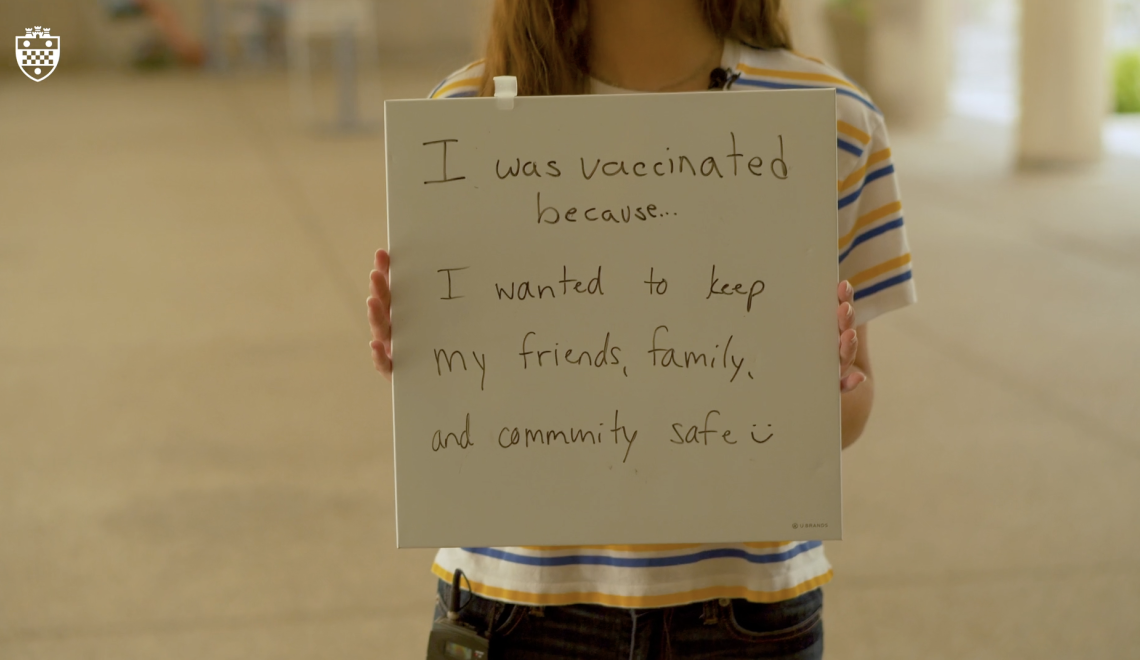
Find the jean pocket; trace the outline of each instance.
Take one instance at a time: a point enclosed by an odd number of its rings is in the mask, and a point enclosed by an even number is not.
[[[819,632],[822,622],[822,599],[818,593],[810,593],[795,599],[770,604],[754,603],[740,599],[735,599],[722,604],[726,631],[730,637],[742,641],[758,643],[767,642],[793,642]]]

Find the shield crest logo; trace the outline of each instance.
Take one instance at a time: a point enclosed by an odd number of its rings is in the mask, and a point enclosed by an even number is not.
[[[38,26],[33,29],[26,29],[25,36],[15,36],[17,62],[21,70],[27,77],[35,82],[39,82],[50,76],[58,64],[60,51],[60,40],[58,35],[50,35],[50,28],[42,28]]]

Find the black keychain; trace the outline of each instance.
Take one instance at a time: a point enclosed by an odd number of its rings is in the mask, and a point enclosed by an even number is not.
[[[470,597],[467,603],[460,607],[460,580],[467,578],[458,568],[453,576],[447,614],[434,622],[428,643],[427,660],[487,660],[489,651],[489,638],[479,634],[474,627],[459,621],[459,612],[471,602]]]

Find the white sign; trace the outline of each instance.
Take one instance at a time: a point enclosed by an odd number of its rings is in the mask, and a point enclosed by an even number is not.
[[[493,98],[386,102],[388,221],[392,268],[393,375],[398,545],[404,547],[723,542],[840,538],[841,530],[835,97],[833,90],[517,98],[512,109],[499,109]]]
[[[16,59],[21,71],[30,79],[35,82],[39,82],[45,79],[53,73],[59,61],[60,47],[60,39],[58,35],[52,35],[49,28],[37,26],[33,29],[28,27],[24,36],[15,36],[16,50]]]

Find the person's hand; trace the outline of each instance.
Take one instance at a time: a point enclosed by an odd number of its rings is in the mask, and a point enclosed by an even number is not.
[[[848,281],[842,281],[838,287],[838,318],[840,373],[840,388],[842,393],[850,392],[866,381],[867,377],[861,370],[854,368],[854,364],[858,349],[858,338],[854,325],[855,313],[853,305],[855,291]]]
[[[370,274],[370,295],[367,299],[368,318],[372,337],[370,345],[374,368],[391,381],[392,365],[391,327],[389,274],[390,260],[389,254],[384,250],[378,250],[375,255],[374,268]]]

